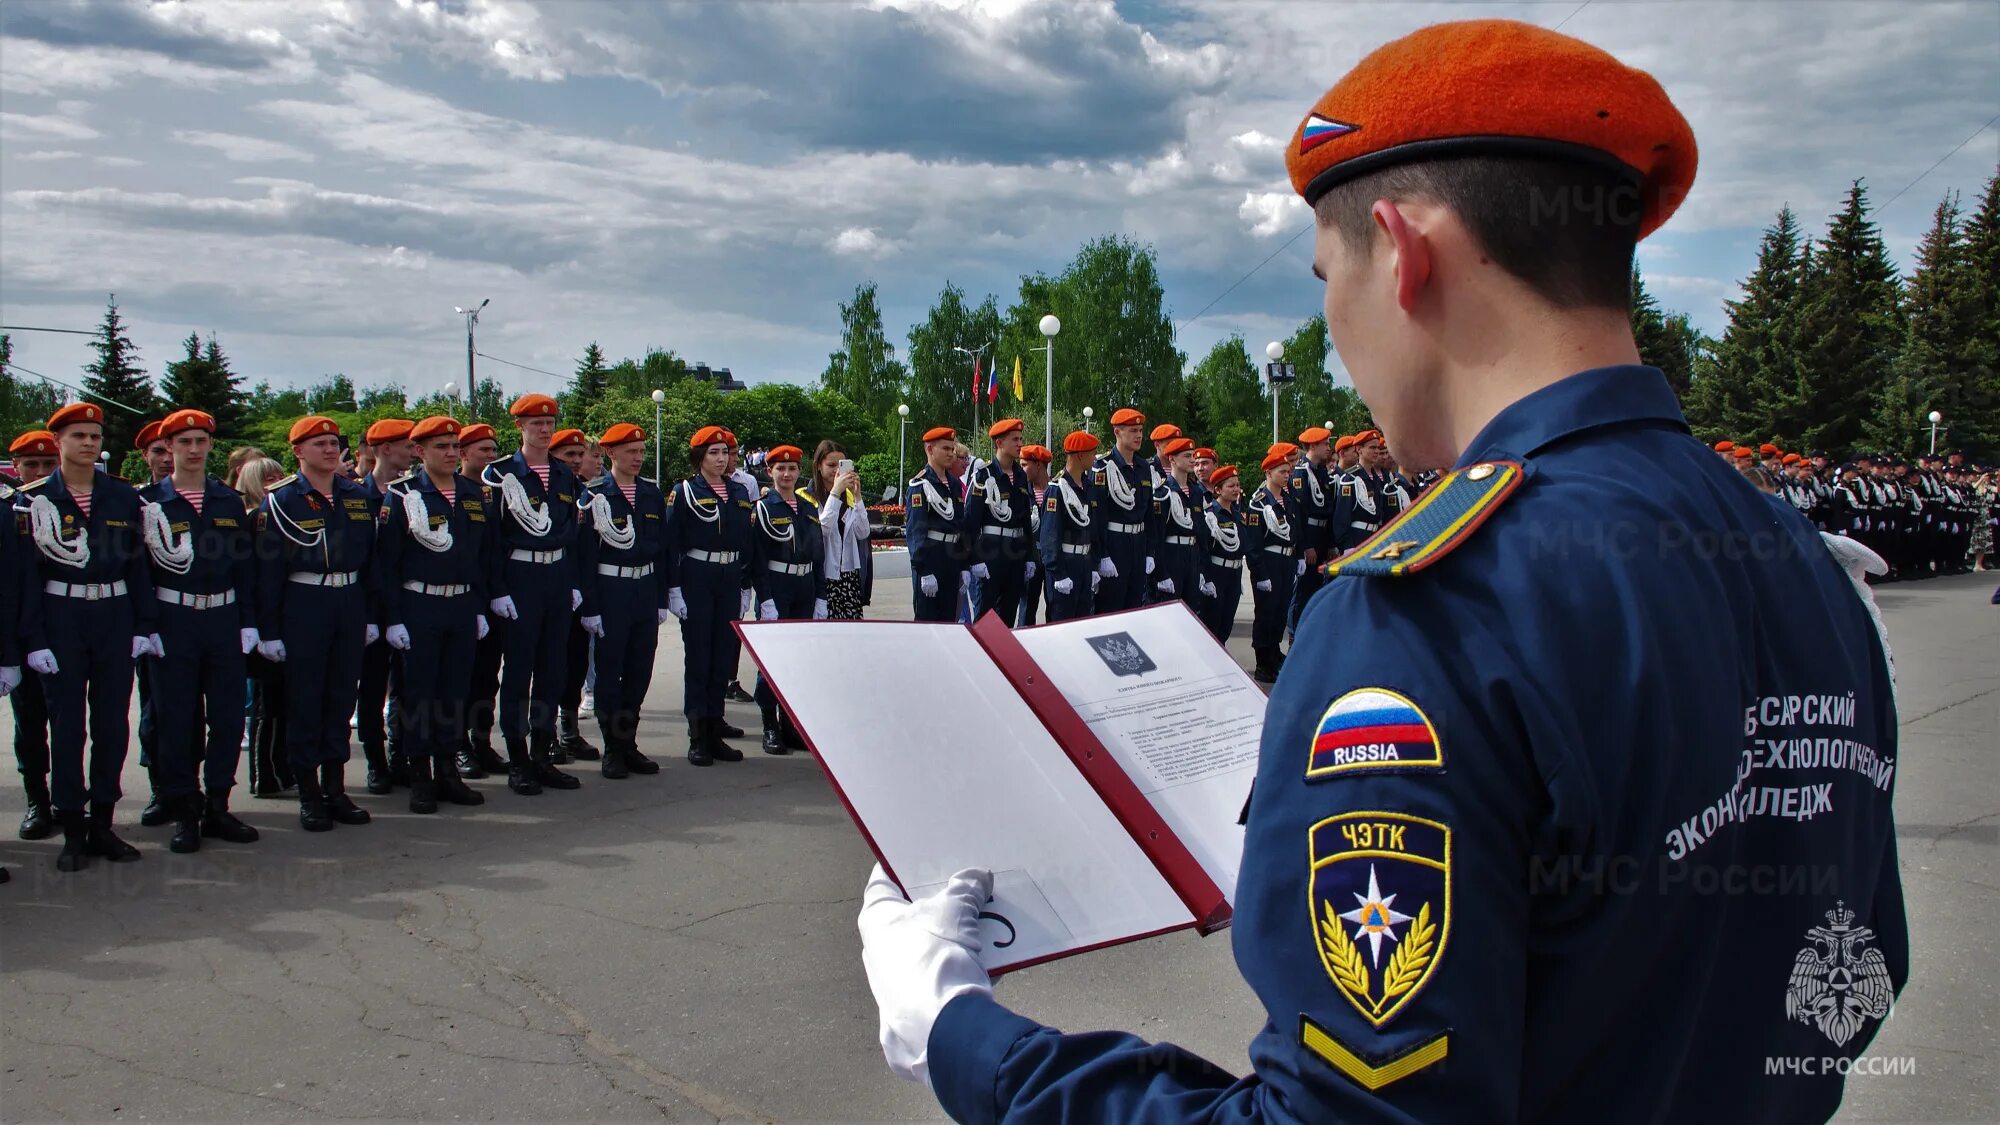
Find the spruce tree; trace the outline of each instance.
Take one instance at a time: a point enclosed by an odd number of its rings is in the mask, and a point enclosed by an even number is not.
[[[103,448],[118,457],[132,448],[137,432],[155,413],[152,383],[137,364],[137,348],[128,337],[113,296],[107,303],[107,310],[98,335],[90,344],[100,358],[85,366],[82,386],[105,411]]]
[[[2000,170],[1986,182],[1978,208],[1965,223],[1965,268],[1962,281],[1968,289],[1973,322],[1966,344],[1966,362],[1978,389],[1977,400],[1985,405],[1971,409],[1981,417],[1975,430],[1983,436],[1982,443],[1963,437],[1964,431],[1954,426],[1954,445],[1973,447],[1982,459],[2000,458]]]
[[[1639,270],[1635,264],[1631,277],[1631,316],[1634,336],[1642,362],[1660,369],[1677,396],[1687,398],[1692,376],[1693,356],[1689,349],[1688,319],[1684,314],[1666,314],[1644,286]]]
[[[610,388],[610,370],[601,347],[594,341],[588,345],[576,368],[572,382],[566,394],[565,413],[574,412],[578,417],[591,405],[603,398]]]
[[[164,409],[190,408],[204,411],[216,420],[218,436],[241,436],[245,413],[239,377],[230,370],[228,361],[212,333],[205,344],[197,333],[192,332],[182,343],[186,355],[166,365],[161,385]]]
[[[1892,376],[1903,333],[1898,304],[1900,293],[1899,279],[1875,224],[1869,220],[1865,189],[1855,180],[1842,210],[1832,217],[1826,236],[1813,248],[1810,271],[1800,304],[1797,341],[1799,404],[1797,441],[1836,453],[1849,450],[1864,436],[1864,427]]]
[[[1740,300],[1725,302],[1730,322],[1705,363],[1690,359],[1690,387],[1684,403],[1691,425],[1702,439],[1795,441],[1801,404],[1793,348],[1805,253],[1794,213],[1786,206],[1763,235],[1753,272],[1743,283],[1744,295]]]
[[[1934,409],[1943,415],[1956,443],[1985,447],[1991,443],[1994,404],[1986,394],[1990,369],[1982,370],[1977,361],[1975,343],[1981,319],[1978,286],[1971,276],[1970,250],[1955,192],[1945,197],[1935,209],[1933,225],[1918,249],[1916,267],[1907,284],[1904,311],[1907,325],[1891,382],[1883,389],[1868,432],[1871,443],[1906,452],[1926,452],[1929,442],[1927,414]]]

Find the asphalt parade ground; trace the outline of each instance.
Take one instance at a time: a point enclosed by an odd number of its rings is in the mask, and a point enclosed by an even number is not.
[[[679,638],[667,628],[644,714],[640,745],[664,766],[659,776],[608,782],[580,762],[581,790],[518,798],[498,778],[475,782],[488,804],[416,817],[405,798],[363,795],[358,745],[349,785],[375,822],[308,837],[291,801],[238,798],[233,805],[264,839],[178,857],[165,849],[170,830],[137,827],[147,785],[132,753],[118,827],[145,858],[64,876],[53,868],[59,842],[14,839],[23,797],[12,777],[0,789],[0,859],[14,875],[0,893],[0,1117],[7,1121],[396,1119],[877,1121],[936,1118],[928,1092],[891,1078],[876,1047],[876,1014],[860,965],[855,917],[871,857],[809,756],[758,753],[754,706],[730,705],[747,760],[698,770],[685,763]],[[1902,684],[1897,804],[1914,976],[1868,1054],[1887,1063],[1849,1078],[1841,1121],[1991,1121],[1999,1118],[2000,1006],[2000,608],[1987,605],[1996,576],[1983,573],[1880,588]],[[1180,1043],[1240,1072],[1263,1015],[1235,971],[1228,935],[1176,934],[1025,970],[1000,983],[1002,1001],[1042,1021],[1076,1030],[1118,1028]],[[829,651],[826,672],[849,681],[887,737],[895,727],[898,694],[921,685],[876,682]],[[871,616],[908,618],[907,581],[883,581]],[[1248,598],[1231,649],[1248,665]],[[1779,979],[1749,1003],[1782,1004],[1786,981]]]

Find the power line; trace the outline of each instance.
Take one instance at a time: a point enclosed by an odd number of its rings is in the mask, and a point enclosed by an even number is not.
[[[509,366],[533,372],[561,380],[567,380],[571,377],[568,376],[493,356],[483,352],[475,352],[478,357],[488,359]]]
[[[42,374],[10,360],[7,365],[7,369],[18,371],[40,379],[47,383],[104,401],[132,413],[144,416],[145,411],[128,405],[103,395]]]
[[[7,325],[0,325],[0,331],[29,331],[90,336],[96,336],[100,334],[97,330],[77,330],[31,326]]]
[[[1583,0],[1583,2],[1554,26],[1551,30],[1558,30],[1583,10],[1589,6],[1592,0]]]
[[[1270,254],[1196,313],[1180,323],[1180,327],[1184,328],[1202,316],[1296,241],[1304,234],[1313,228],[1313,223],[1309,222]]]
[[[2000,119],[2000,113],[1990,118],[1971,134],[1941,157],[1922,173],[1894,195],[1875,209],[1879,212],[1885,209],[1920,182],[1939,166],[1962,149],[1974,139]]]

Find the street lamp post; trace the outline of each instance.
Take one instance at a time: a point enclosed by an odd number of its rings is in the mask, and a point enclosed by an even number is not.
[[[1094,415],[1094,408],[1087,405],[1082,408],[1082,414],[1087,432],[1092,432],[1092,425],[1091,421]]]
[[[1933,410],[1927,415],[1931,426],[1930,447],[1930,454],[1935,455],[1936,450],[1938,426],[1943,419],[1941,412]]]
[[[1284,353],[1283,343],[1272,341],[1267,344],[1265,351],[1269,361],[1266,370],[1271,389],[1272,405],[1272,444],[1279,442],[1279,403],[1280,385],[1291,382],[1295,376],[1291,366],[1280,362]]]
[[[659,483],[661,476],[661,458],[662,440],[660,431],[662,406],[666,396],[662,389],[654,389],[651,393],[651,397],[655,405],[655,427],[652,436],[655,449],[655,483]]]
[[[457,385],[451,382],[447,382],[442,390],[448,401],[448,414],[456,421]]]
[[[1046,358],[1044,410],[1045,416],[1045,446],[1053,450],[1053,340],[1060,333],[1061,323],[1055,315],[1049,314],[1041,318],[1038,326],[1045,339],[1045,354]],[[1086,419],[1090,411],[1086,408]]]
[[[908,422],[909,408],[908,404],[898,404],[897,411],[899,418],[899,474],[896,487],[899,502],[903,501],[907,481],[906,462],[907,441],[906,436]]]
[[[474,329],[478,321],[480,312],[490,303],[490,297],[481,301],[479,305],[470,309],[454,306],[454,311],[466,318],[467,346],[467,380],[468,394],[477,387],[474,363],[475,350],[474,337]]]

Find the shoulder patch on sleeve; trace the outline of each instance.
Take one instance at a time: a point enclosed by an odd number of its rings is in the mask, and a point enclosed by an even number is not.
[[[1324,575],[1403,576],[1425,569],[1462,543],[1512,494],[1525,477],[1525,467],[1518,462],[1492,460],[1454,471],[1437,482],[1421,499],[1386,524],[1353,551],[1323,568]]]
[[[1324,970],[1343,997],[1377,1030],[1387,1025],[1421,993],[1443,958],[1451,930],[1451,828],[1440,822],[1392,811],[1368,810],[1345,813],[1320,821],[1309,829],[1309,922]]]
[[[1329,704],[1316,726],[1309,751],[1305,778],[1316,779],[1354,773],[1442,771],[1444,767],[1441,743],[1432,720],[1407,696],[1386,688],[1368,687],[1348,691]]]

